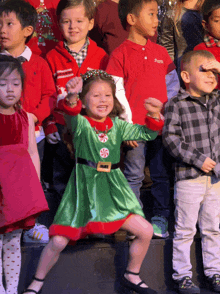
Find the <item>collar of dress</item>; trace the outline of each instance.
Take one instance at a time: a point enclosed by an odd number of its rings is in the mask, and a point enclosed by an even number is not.
[[[107,117],[104,122],[99,122],[95,121],[91,118],[87,116],[84,116],[89,122],[92,127],[92,128],[96,128],[99,131],[105,132],[103,131],[110,130],[112,128],[113,124],[113,123],[110,117]]]

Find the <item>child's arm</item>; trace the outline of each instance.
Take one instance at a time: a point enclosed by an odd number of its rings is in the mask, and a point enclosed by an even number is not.
[[[164,146],[168,149],[169,153],[175,158],[187,164],[192,165],[206,172],[207,168],[210,168],[210,163],[213,164],[213,162],[210,162],[204,154],[203,154],[190,143],[186,142],[182,127],[180,114],[179,113],[179,109],[177,104],[177,100],[173,97],[165,106],[165,122],[162,133]]]
[[[170,72],[166,74],[166,80],[167,94],[168,100],[169,100],[173,97],[177,95],[180,89],[180,84],[179,79],[177,74],[176,69],[175,69]]]
[[[28,142],[29,140],[28,151],[29,153],[36,170],[38,176],[40,181],[40,161],[38,152],[37,147],[35,135],[35,125],[34,123],[32,114],[28,113],[27,112],[29,125],[28,138],[29,136]]]

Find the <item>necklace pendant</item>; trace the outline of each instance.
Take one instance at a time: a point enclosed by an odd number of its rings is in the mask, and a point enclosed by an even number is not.
[[[100,141],[100,142],[104,143],[108,141],[108,137],[107,134],[103,133],[99,133],[101,134],[98,134],[98,138]]]

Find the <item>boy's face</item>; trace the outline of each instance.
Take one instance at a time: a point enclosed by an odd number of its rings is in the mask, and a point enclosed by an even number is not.
[[[22,28],[22,26],[20,22],[17,17],[15,12],[11,12],[7,14],[3,12],[3,13],[0,17],[0,45],[10,53],[12,54],[15,51],[19,51],[19,49],[21,49],[21,53],[19,55],[23,52],[25,45],[26,38],[32,33],[33,29],[32,27],[28,27]]]
[[[83,5],[79,5],[74,7],[68,8],[63,10],[61,14],[59,23],[61,32],[68,45],[84,45],[88,33],[93,27],[94,23],[94,19],[89,20],[85,13],[85,8]]]
[[[188,70],[182,71],[181,74],[182,78],[186,85],[187,90],[191,95],[196,97],[200,97],[203,95],[211,93],[216,87],[217,85],[217,74],[216,74],[211,71],[205,71],[202,69],[202,65],[213,59],[210,59],[200,56],[197,57],[192,59],[188,66]]]
[[[152,2],[143,3],[142,6],[141,11],[140,11],[138,16],[132,14],[133,20],[134,20],[133,27],[138,35],[140,35],[146,38],[150,36],[154,36],[156,32],[158,25],[158,6],[156,1],[150,1]]]
[[[207,29],[210,35],[219,40],[220,40],[220,8],[215,10],[214,10],[209,18],[208,22],[203,22],[203,26]]]

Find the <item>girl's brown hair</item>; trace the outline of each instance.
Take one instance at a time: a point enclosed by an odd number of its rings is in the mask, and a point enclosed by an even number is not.
[[[177,27],[177,23],[180,19],[181,11],[184,6],[184,2],[187,0],[177,0],[175,5],[174,6],[174,24],[178,34],[179,34],[179,31]],[[195,10],[199,10],[200,11],[203,4],[204,0],[198,0],[196,5]]]
[[[60,2],[58,4],[56,11],[56,13],[58,21],[60,20],[60,17],[63,10],[69,8],[81,5],[83,5],[85,9],[85,16],[90,20],[94,18],[95,10],[95,2],[92,0],[60,0]]]
[[[84,98],[89,91],[91,86],[94,82],[98,82],[102,81],[107,82],[110,86],[111,87],[114,101],[114,106],[110,114],[109,113],[109,117],[113,118],[122,114],[124,110],[123,107],[116,97],[116,86],[114,80],[111,75],[107,74],[105,71],[101,70],[92,70],[85,73],[87,74],[82,75],[83,81],[83,86],[82,91],[79,95],[80,99],[83,101]],[[81,115],[85,115],[85,109],[82,109]]]

